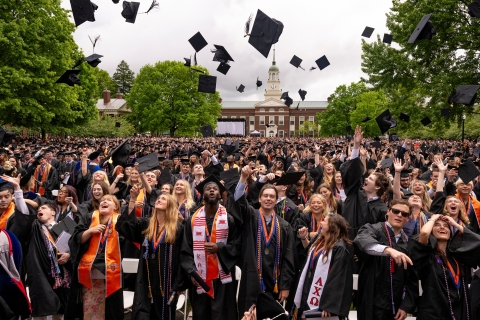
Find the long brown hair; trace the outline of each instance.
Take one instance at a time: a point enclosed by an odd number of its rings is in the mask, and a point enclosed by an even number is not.
[[[328,254],[333,248],[336,242],[343,239],[346,245],[350,245],[352,243],[348,237],[348,229],[349,227],[347,221],[340,215],[336,214],[334,215],[329,215],[324,219],[328,219],[328,231],[329,235],[327,239],[321,234],[317,239],[312,245],[310,249],[311,251],[316,246],[319,241],[325,241],[325,253],[322,260],[325,264],[328,260]]]
[[[327,203],[330,202],[331,210],[332,212],[337,213],[337,209],[338,209],[336,198],[334,196],[333,190],[330,185],[331,184],[323,183],[317,188],[317,193],[321,194],[320,190],[323,188],[329,190],[330,194],[330,195],[327,199],[326,197]]]
[[[103,193],[102,198],[99,200],[98,200],[93,196],[93,192],[92,194],[91,201],[93,209],[93,211],[98,210],[100,202],[103,197],[103,196],[111,194],[109,192],[109,187],[106,183],[102,181],[97,181],[99,182],[95,182],[92,186],[92,193],[93,191],[93,187],[98,184],[101,188]]]
[[[162,197],[166,197],[167,201],[167,208],[165,214],[165,219],[164,223],[166,232],[165,241],[166,243],[171,244],[175,243],[177,229],[178,215],[178,207],[176,199],[172,195],[168,194],[162,194],[158,197],[157,201]],[[155,226],[157,223],[157,209],[153,208],[148,227],[142,232],[150,242],[154,238]]]
[[[309,177],[307,173],[304,169],[299,169],[298,172],[304,172],[305,178],[303,185],[303,189],[304,193],[306,193],[308,199],[311,197],[312,193],[312,186],[311,188]],[[297,184],[297,193],[301,187],[302,186]]]

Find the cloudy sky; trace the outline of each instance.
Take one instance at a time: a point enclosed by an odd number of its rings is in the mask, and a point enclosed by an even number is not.
[[[87,56],[93,52],[88,36],[100,35],[95,52],[104,56],[99,67],[108,71],[112,76],[120,60],[125,60],[136,74],[144,65],[166,60],[180,60],[193,54],[194,50],[187,40],[199,30],[210,45],[197,54],[198,63],[208,68],[212,74],[217,76],[217,89],[225,101],[241,101],[262,100],[273,52],[266,59],[248,43],[248,38],[244,38],[244,25],[249,15],[260,10],[284,24],[284,29],[276,48],[276,60],[280,71],[281,89],[296,92],[301,88],[308,91],[306,101],[325,101],[337,86],[357,81],[364,75],[361,71],[361,34],[366,25],[376,29],[370,39],[362,38],[369,42],[376,40],[376,35],[390,32],[386,27],[386,14],[392,5],[390,0],[299,0],[293,1],[277,0],[158,0],[160,7],[147,14],[138,14],[135,24],[127,23],[121,15],[122,1],[116,4],[109,0],[93,0],[99,7],[95,14],[96,22],[86,22],[78,27],[74,35],[75,40]],[[226,76],[216,71],[218,63],[212,61],[213,55],[210,51],[214,44],[223,45],[235,61],[230,63],[231,68]],[[309,68],[315,65],[314,61],[325,54],[332,64],[322,71],[316,70],[309,72]],[[289,62],[293,55],[299,56],[306,71],[293,67]],[[138,0],[140,4],[139,12],[146,12],[152,0]],[[263,82],[263,86],[257,91],[254,84],[258,75]],[[243,83],[246,87],[244,94],[236,92],[235,87]],[[62,7],[70,9],[70,0],[62,0]],[[291,95],[295,101],[299,98]]]

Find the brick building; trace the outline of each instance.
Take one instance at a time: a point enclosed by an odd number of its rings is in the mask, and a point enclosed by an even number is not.
[[[299,101],[294,101],[290,108],[284,104],[283,100],[279,100],[282,94],[282,90],[280,86],[280,72],[275,60],[275,52],[274,50],[272,66],[269,69],[267,87],[264,94],[265,101],[222,101],[222,118],[244,118],[246,121],[246,133],[256,130],[264,136],[290,137],[294,135],[302,124],[306,121],[315,122],[317,113],[325,111],[328,101],[304,101],[300,103],[299,111],[295,109]],[[310,132],[309,136],[313,136],[314,132]],[[295,96],[292,92],[290,95]]]

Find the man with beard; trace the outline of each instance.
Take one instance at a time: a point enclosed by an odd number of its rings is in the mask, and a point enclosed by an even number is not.
[[[226,191],[225,187],[212,175],[206,179],[195,188],[202,194],[205,205],[199,208],[187,221],[185,225],[184,239],[181,251],[181,263],[186,272],[190,274],[195,271],[209,287],[208,291],[200,286],[193,276],[191,277],[192,285],[190,291],[193,314],[193,319],[237,319],[236,294],[237,283],[235,279],[235,265],[240,255],[241,243],[241,236],[233,218],[220,203],[222,193]]]

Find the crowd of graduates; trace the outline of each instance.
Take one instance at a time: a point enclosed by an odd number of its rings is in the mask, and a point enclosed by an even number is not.
[[[412,315],[420,319],[480,319],[480,213],[479,144],[475,141],[424,140],[364,138],[361,128],[357,126],[353,136],[342,138],[251,138],[231,137],[199,138],[133,137],[129,139],[54,139],[49,141],[12,139],[0,151],[0,319],[117,319],[125,318],[123,290],[134,291],[133,306],[127,311],[132,319],[175,319],[177,300],[180,294],[188,295],[189,317],[196,319],[291,319],[319,318],[346,319],[355,312],[358,319],[388,319],[403,320]],[[122,262],[126,258],[138,259],[137,274],[123,273]],[[354,279],[358,274],[358,288],[354,289]]]

